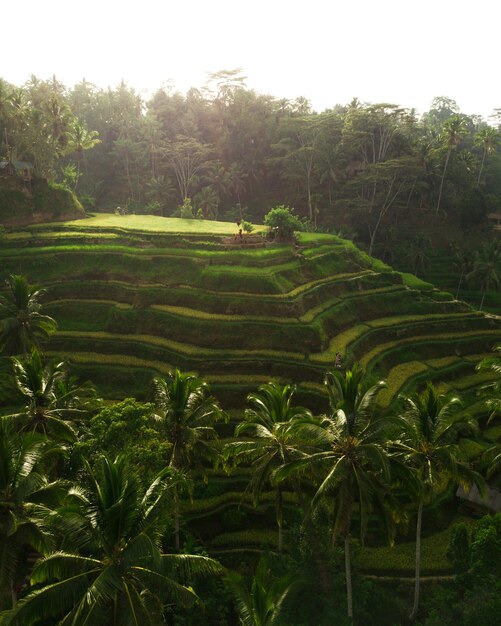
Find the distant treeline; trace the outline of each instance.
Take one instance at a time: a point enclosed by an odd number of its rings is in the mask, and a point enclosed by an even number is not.
[[[464,231],[484,221],[487,214],[501,211],[501,152],[498,128],[480,117],[462,115],[453,99],[436,97],[429,111],[418,117],[414,111],[389,103],[368,104],[355,100],[320,113],[312,111],[307,99],[278,99],[249,90],[237,69],[213,74],[203,89],[190,89],[186,95],[167,89],[160,89],[147,101],[126,83],[105,91],[85,81],[70,89],[56,79],[42,80],[34,76],[21,88],[0,79],[0,159],[32,162],[35,175],[62,182],[76,191],[87,210],[111,210],[121,205],[132,211],[171,215],[183,208],[208,218],[260,220],[270,208],[279,204],[291,205],[317,228],[348,228],[376,254],[390,226],[417,217],[423,223],[435,216]],[[493,118],[499,125],[501,108]]]

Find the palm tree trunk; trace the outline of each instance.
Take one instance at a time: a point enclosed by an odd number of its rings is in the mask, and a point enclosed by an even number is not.
[[[17,600],[17,594],[14,579],[12,578],[10,582],[10,586],[11,596],[12,607],[16,606]]]
[[[352,619],[353,617],[353,605],[352,590],[351,567],[350,540],[350,533],[348,532],[344,537],[345,566],[346,585],[347,595],[347,613],[349,618]]]
[[[175,488],[174,499],[174,521],[175,543],[175,548],[179,553],[180,547],[180,524],[179,501],[177,488]]]
[[[482,292],[482,296],[479,310],[482,311],[483,306],[486,292],[486,290],[485,288]]]
[[[449,160],[451,152],[450,148],[447,153],[446,159],[440,185],[439,192],[436,209],[436,213],[437,215],[440,207],[440,206],[445,176]]]
[[[278,486],[277,493],[277,514],[278,536],[278,552],[281,553],[283,546],[283,528],[282,530],[283,522],[283,514],[282,507],[283,509],[282,494],[282,489]]]
[[[417,516],[416,537],[416,551],[415,574],[414,604],[409,618],[413,621],[416,617],[418,612],[420,589],[420,569],[421,547],[421,530],[422,522],[423,500],[421,499],[419,503]]]
[[[464,272],[462,272],[460,276],[460,277],[458,285],[455,299],[457,300],[460,292],[460,290],[462,283],[464,275]]]
[[[484,165],[486,154],[486,150],[484,147],[483,155],[477,181],[477,186],[479,186],[480,185],[481,177]]]

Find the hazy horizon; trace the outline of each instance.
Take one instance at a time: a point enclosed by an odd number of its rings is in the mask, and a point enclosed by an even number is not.
[[[24,5],[22,39],[18,29],[13,27],[22,17],[12,3],[2,8],[5,25],[2,34],[6,61],[0,75],[9,82],[21,86],[34,74],[43,80],[55,76],[70,88],[84,79],[103,89],[115,87],[122,80],[146,97],[167,84],[184,95],[190,87],[201,88],[209,73],[240,68],[247,78],[246,86],[260,93],[291,100],[301,96],[307,98],[318,113],[337,104],[346,104],[356,97],[362,102],[386,102],[414,109],[420,114],[428,110],[434,97],[445,96],[455,100],[463,113],[488,117],[501,103],[496,83],[496,40],[485,30],[485,20],[496,25],[501,9],[486,0],[478,0],[473,10],[466,11],[450,0],[435,1],[423,0],[419,5],[390,0],[375,3],[367,0],[348,6],[312,0],[306,5],[296,0],[256,0],[252,3],[218,0],[209,3],[197,0],[181,5],[145,0],[137,5],[125,5],[115,0],[100,2],[92,0],[81,6],[74,1],[50,0],[43,4],[29,0]]]

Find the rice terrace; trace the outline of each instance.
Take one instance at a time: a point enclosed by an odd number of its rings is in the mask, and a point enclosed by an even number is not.
[[[374,371],[389,382],[382,396],[385,404],[420,381],[440,381],[445,389],[461,389],[475,405],[476,387],[485,381],[473,377],[475,364],[490,351],[501,331],[498,317],[478,312],[416,277],[402,274],[361,252],[353,244],[331,235],[300,233],[296,244],[276,244],[249,250],[242,246],[225,246],[220,237],[234,235],[237,227],[233,223],[138,216],[99,215],[88,219],[42,225],[8,234],[3,241],[1,253],[3,270],[21,274],[48,289],[44,311],[58,320],[59,329],[50,343],[50,353],[67,358],[81,375],[94,381],[103,394],[121,398],[127,392],[143,398],[151,378],[174,367],[199,373],[228,406],[241,404],[249,390],[271,379],[298,384],[301,394],[322,406],[324,369],[334,367],[335,352],[340,352],[347,363],[361,361],[369,372]]]
[[[164,85],[148,101],[122,81],[116,89],[103,90],[85,81],[71,88],[33,76],[22,88],[0,79],[0,626],[496,626],[501,609],[501,109],[489,120],[462,114],[452,99],[438,96],[424,115],[395,104],[353,101],[316,113],[306,99],[282,100],[247,89],[237,69],[210,74],[207,85],[183,95]]]

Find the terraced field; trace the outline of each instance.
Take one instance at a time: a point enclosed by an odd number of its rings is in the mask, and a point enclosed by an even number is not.
[[[399,392],[427,379],[442,381],[450,387],[474,390],[466,382],[473,376],[475,363],[501,339],[500,318],[475,312],[466,304],[412,276],[399,273],[364,254],[350,243],[331,235],[301,234],[297,245],[268,245],[258,248],[226,245],[222,236],[232,232],[233,224],[199,222],[156,218],[101,216],[90,220],[33,227],[8,234],[2,241],[0,252],[2,272],[23,272],[31,281],[48,288],[46,311],[59,322],[59,331],[51,341],[49,352],[69,358],[81,375],[92,379],[106,397],[145,396],[151,377],[174,366],[195,371],[208,380],[225,407],[242,406],[245,394],[259,383],[273,379],[298,382],[304,401],[317,406],[323,402],[321,383],[325,369],[333,366],[336,350],[343,355],[345,365],[359,359],[370,371],[388,378],[389,388],[380,399],[388,405]]]
[[[360,360],[374,376],[384,376],[389,383],[379,400],[387,407],[400,391],[407,391],[429,379],[440,383],[444,390],[460,389],[468,410],[481,414],[482,408],[475,390],[488,379],[475,375],[475,366],[501,339],[501,318],[476,312],[464,303],[413,276],[397,272],[366,255],[350,243],[331,235],[300,234],[297,245],[266,245],[252,249],[225,243],[234,225],[177,220],[103,216],[91,220],[41,226],[9,233],[0,243],[1,274],[23,273],[34,283],[47,288],[46,311],[59,322],[59,330],[49,343],[49,354],[67,357],[81,377],[91,379],[105,397],[121,399],[127,396],[146,397],[152,377],[174,367],[197,372],[209,382],[224,408],[237,413],[244,406],[246,393],[271,379],[299,384],[299,400],[314,410],[325,407],[322,381],[325,370],[333,367],[336,350],[342,354],[344,366]],[[197,482],[194,502],[184,504],[183,518],[216,556],[276,546],[273,493],[264,494],[258,509],[253,508],[251,495],[245,492],[251,468],[239,468],[229,477],[221,470],[211,470],[209,483]],[[286,494],[286,523],[299,522],[295,494]],[[232,437],[234,423],[223,426],[221,436]]]

